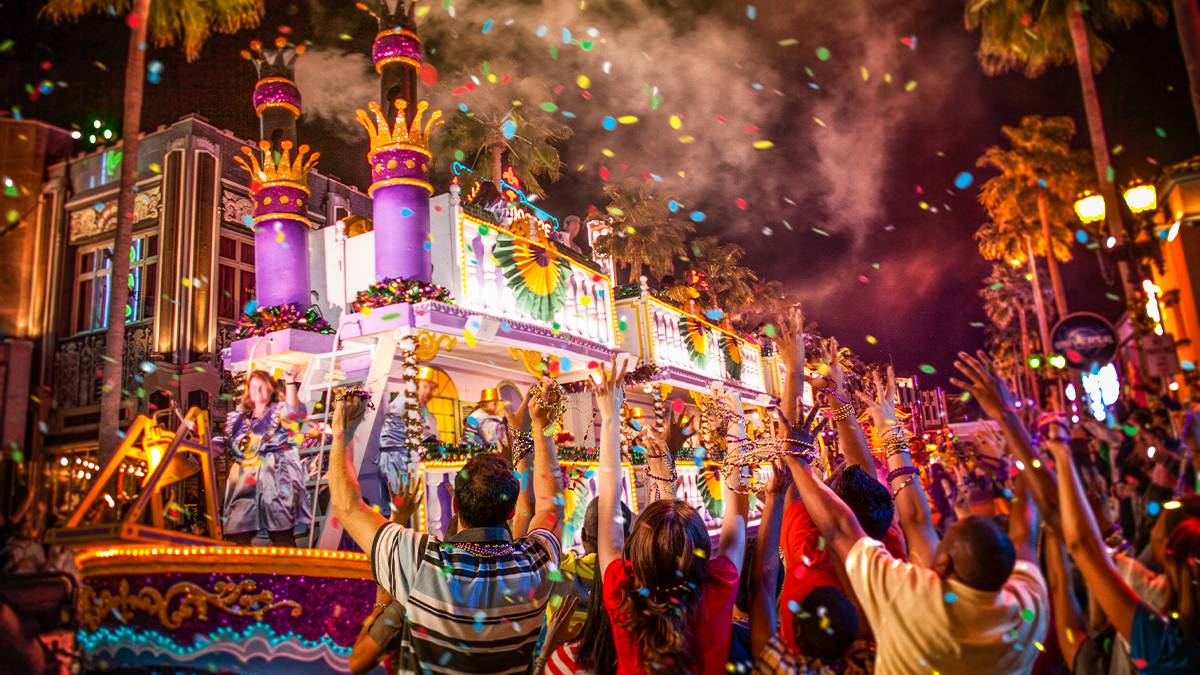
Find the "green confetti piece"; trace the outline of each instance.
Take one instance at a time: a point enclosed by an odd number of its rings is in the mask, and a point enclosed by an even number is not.
[[[1155,133],[1160,137],[1162,138],[1166,138],[1167,137],[1167,133],[1166,132],[1163,128],[1159,127],[1155,129]]]
[[[828,61],[831,57],[831,53],[829,49],[823,46],[817,48],[815,53],[817,57],[820,61]]]
[[[554,112],[558,110],[558,107],[555,103],[547,101],[540,104],[541,109],[548,112]]]

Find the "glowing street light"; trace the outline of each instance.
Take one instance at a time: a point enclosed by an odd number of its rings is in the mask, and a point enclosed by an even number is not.
[[[1140,182],[1136,182],[1124,190],[1123,196],[1128,207],[1133,214],[1141,214],[1155,209],[1157,205],[1156,190],[1154,186],[1150,184]]]
[[[1080,221],[1086,224],[1091,224],[1104,220],[1106,211],[1105,202],[1103,196],[1086,192],[1074,203],[1074,209]]]

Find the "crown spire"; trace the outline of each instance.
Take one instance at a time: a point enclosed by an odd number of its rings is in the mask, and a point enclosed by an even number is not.
[[[249,158],[249,163],[241,157],[235,156],[234,161],[251,175],[252,179],[258,181],[260,188],[284,184],[302,188],[307,193],[307,176],[321,155],[315,151],[306,157],[310,147],[306,144],[301,144],[296,150],[294,157],[290,154],[294,144],[289,140],[282,140],[279,145],[281,150],[278,161],[275,160],[271,142],[262,139],[258,145],[262,155],[261,164],[253,149],[244,145],[240,151]]]
[[[356,111],[356,118],[369,134],[371,149],[369,158],[381,151],[402,148],[416,150],[426,155],[430,155],[430,139],[433,129],[442,123],[441,110],[433,110],[423,128],[422,121],[429,104],[423,100],[417,103],[416,110],[411,120],[407,118],[407,101],[399,98],[396,102],[397,111],[394,120],[389,124],[379,104],[373,101],[368,104],[369,112],[360,109]]]

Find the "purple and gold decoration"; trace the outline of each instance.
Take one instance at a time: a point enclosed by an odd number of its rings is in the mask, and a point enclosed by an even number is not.
[[[308,235],[311,224],[306,214],[309,195],[306,177],[321,153],[314,152],[306,158],[309,147],[302,144],[291,157],[292,141],[280,142],[281,152],[276,160],[270,142],[261,140],[262,162],[251,148],[243,146],[242,151],[249,159],[249,163],[240,157],[233,159],[251,175],[251,197],[254,203],[253,222],[255,231],[256,277],[256,293],[259,304],[264,307],[287,305],[306,308],[310,303]]]
[[[315,673],[346,671],[353,642],[376,597],[365,554],[322,550],[251,547],[179,547],[121,546],[84,552],[78,558],[83,580],[78,600],[80,627],[76,637],[93,669],[181,668],[213,671]]]
[[[429,282],[432,276],[429,236],[429,200],[434,190],[428,179],[431,161],[429,138],[433,129],[441,120],[441,111],[434,111],[422,129],[422,119],[428,106],[424,100],[418,103],[410,122],[407,101],[397,100],[397,113],[390,125],[377,103],[369,103],[370,112],[357,110],[357,119],[369,133],[371,150],[368,155],[372,180],[369,192],[373,200],[373,218],[375,242],[375,275],[377,280],[397,278]]]
[[[259,48],[255,50],[252,60],[256,68],[258,77],[253,93],[252,102],[256,115],[260,120],[260,138],[277,144],[285,140],[295,142],[297,120],[301,113],[301,95],[294,79],[294,64],[301,51],[301,47],[284,46],[272,48]]]
[[[242,339],[258,336],[285,329],[295,329],[331,335],[335,333],[335,329],[322,315],[317,305],[312,305],[305,309],[293,304],[281,305],[259,306],[249,313],[241,315],[235,330],[234,339]]]
[[[571,269],[569,260],[548,242],[537,243],[503,232],[497,237],[494,255],[503,274],[507,285],[514,293],[518,306],[538,320],[552,321],[565,303],[568,279]]]
[[[380,29],[373,42],[371,50],[372,61],[380,78],[380,100],[383,104],[387,118],[394,117],[399,107],[399,101],[404,100],[410,109],[416,105],[418,77],[422,62],[422,42],[416,33],[412,7],[413,3],[397,2],[393,10],[387,2],[380,2],[379,7],[382,13],[376,16]]]
[[[385,67],[394,63],[400,63],[419,68],[422,62],[422,42],[416,33],[410,30],[394,28],[380,31],[376,36],[371,48],[372,58],[377,73],[383,73]]]

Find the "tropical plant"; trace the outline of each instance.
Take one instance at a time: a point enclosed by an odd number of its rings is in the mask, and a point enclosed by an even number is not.
[[[1042,344],[1049,344],[1049,318],[1044,301],[1031,238],[1027,225],[1022,221],[1007,220],[999,221],[993,220],[980,227],[975,235],[981,254],[985,259],[993,261],[1002,261],[1015,269],[1026,263],[1029,268],[1029,278],[1034,289],[1033,300]]]
[[[1021,230],[1028,236],[1035,252],[1046,259],[1058,314],[1063,317],[1067,312],[1067,302],[1058,265],[1058,261],[1067,262],[1071,257],[1073,206],[1075,198],[1089,183],[1086,178],[1089,152],[1072,149],[1070,143],[1075,133],[1075,123],[1068,117],[1045,118],[1031,115],[1023,117],[1018,127],[1003,126],[1002,131],[1011,147],[990,146],[977,161],[978,166],[996,168],[1000,173],[981,184],[979,199],[995,223],[1003,223]],[[1022,252],[1005,250],[1001,255],[984,255],[990,259],[1024,260]]]
[[[1001,262],[993,264],[991,273],[984,281],[984,286],[977,292],[984,302],[984,310],[991,324],[987,327],[989,352],[995,357],[1001,357],[1004,363],[1013,368],[1014,372],[1006,374],[1016,377],[1016,357],[1020,356],[1020,363],[1027,364],[1031,351],[1027,315],[1033,304],[1033,294],[1030,282],[1015,266]],[[1020,368],[1029,378],[1029,384],[1033,385],[1032,375],[1027,368]]]
[[[634,177],[619,183],[610,183],[603,187],[609,202],[606,209],[610,223],[609,231],[599,236],[593,244],[593,251],[600,256],[611,256],[618,265],[629,268],[629,282],[637,283],[645,267],[658,278],[674,274],[675,261],[686,254],[685,242],[695,229],[690,221],[677,217],[670,207],[670,200],[653,190],[649,182]]]
[[[715,235],[696,238],[690,245],[690,267],[699,277],[699,290],[708,307],[726,309],[742,307],[754,299],[753,283],[759,280],[752,269],[741,264],[746,251],[736,243],[722,242]]]
[[[781,325],[793,306],[799,304],[799,298],[787,292],[782,283],[776,280],[760,280],[751,282],[751,300],[741,305],[729,308],[729,314],[736,329],[745,333],[753,332],[760,326],[767,323]]]
[[[1027,77],[1037,77],[1050,66],[1075,63],[1080,81],[1096,176],[1108,208],[1108,221],[1111,235],[1124,239],[1124,221],[1113,180],[1113,174],[1094,75],[1104,66],[1113,48],[1098,35],[1099,30],[1126,29],[1145,17],[1162,26],[1167,16],[1166,0],[1092,0],[1086,4],[1077,0],[966,0],[964,18],[967,29],[980,31],[979,60],[985,73],[992,75],[1020,69]],[[1122,277],[1128,294],[1131,288],[1125,266],[1122,262]]]
[[[124,358],[125,318],[132,310],[128,307],[129,285],[121,281],[129,277],[137,161],[145,75],[146,42],[158,48],[180,44],[188,61],[198,58],[201,48],[213,32],[230,33],[258,25],[264,11],[264,0],[49,0],[41,10],[42,15],[54,22],[73,21],[90,14],[113,14],[126,17],[130,32],[125,73],[122,130],[122,155],[116,230],[113,251],[109,307],[118,309],[111,312],[106,331],[99,425],[99,444],[101,460],[108,460],[120,444],[120,418]]]
[[[558,181],[562,165],[558,146],[572,135],[572,129],[547,115],[527,112],[523,108],[511,106],[455,111],[437,138],[438,150],[434,153],[440,157],[453,158],[462,157],[463,163],[473,170],[474,176],[463,177],[463,189],[469,190],[474,180],[489,180],[499,189],[505,165],[511,167],[526,194],[546,196],[541,180]]]

